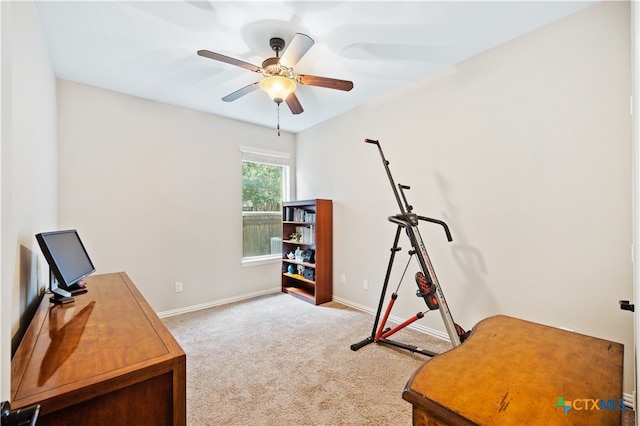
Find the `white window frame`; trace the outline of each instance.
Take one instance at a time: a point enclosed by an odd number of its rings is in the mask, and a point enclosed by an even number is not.
[[[291,184],[290,179],[291,157],[290,153],[245,146],[238,146],[241,153],[241,162],[246,161],[274,165],[284,166],[283,183],[283,201],[290,201]],[[243,266],[256,266],[281,262],[281,254],[269,254],[271,255],[243,257],[241,262]]]

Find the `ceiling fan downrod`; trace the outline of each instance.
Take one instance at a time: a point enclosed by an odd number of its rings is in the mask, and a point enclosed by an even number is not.
[[[280,108],[280,103],[277,103],[277,134],[279,138],[280,136],[280,124],[279,122],[280,116],[279,112]]]

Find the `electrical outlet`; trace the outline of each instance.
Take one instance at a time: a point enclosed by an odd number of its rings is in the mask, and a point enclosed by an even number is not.
[[[174,287],[174,291],[175,293],[179,293],[182,292],[183,288],[183,283],[181,282],[175,282]]]
[[[341,284],[346,284],[346,276],[345,274],[341,274],[340,279]]]
[[[368,280],[363,280],[363,289],[368,290]]]

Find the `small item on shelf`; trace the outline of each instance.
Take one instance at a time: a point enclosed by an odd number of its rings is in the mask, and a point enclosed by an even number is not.
[[[298,246],[294,253],[295,257],[295,261],[299,262],[303,262],[304,255],[304,251],[301,250]]]
[[[301,265],[298,265],[297,267],[297,271],[299,275],[304,275],[305,269],[305,267]]]
[[[298,233],[300,232],[295,232],[290,235],[290,237],[292,242],[302,242],[302,234]]]
[[[295,273],[295,269],[294,265],[289,265],[288,268],[288,272],[289,274],[293,274]]]
[[[288,259],[293,260],[295,258],[295,254],[293,252],[289,252],[286,256]]]
[[[303,260],[306,263],[315,263],[315,250],[311,249],[307,249],[306,251],[305,249]]]
[[[315,279],[315,269],[311,268],[305,268],[304,272],[303,273],[304,278],[309,279],[307,280],[314,281]]]

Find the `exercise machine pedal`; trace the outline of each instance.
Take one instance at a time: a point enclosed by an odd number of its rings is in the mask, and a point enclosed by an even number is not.
[[[416,295],[423,298],[430,310],[435,310],[439,309],[439,306],[437,298],[435,295],[435,288],[422,272],[417,272],[415,277],[417,284],[419,288],[416,292]]]

